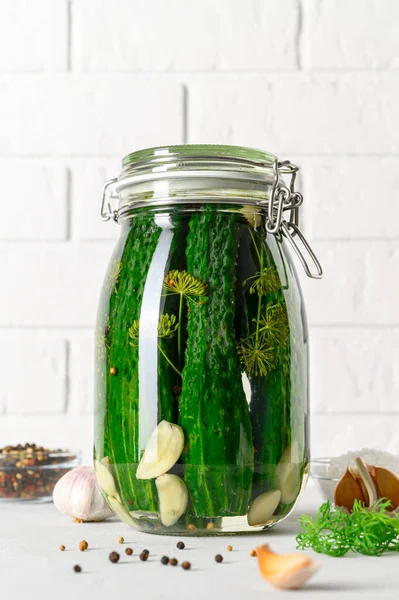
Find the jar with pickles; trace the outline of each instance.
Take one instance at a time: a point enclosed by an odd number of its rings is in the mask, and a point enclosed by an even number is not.
[[[295,252],[310,277],[322,276],[320,265],[297,225],[302,196],[294,187],[298,166],[268,153],[243,147],[186,145],[148,149],[124,157],[120,175],[104,186],[101,215],[104,220],[115,219],[122,229],[107,271],[99,305],[96,338],[96,394],[94,459],[98,482],[112,510],[124,521],[143,532],[190,535],[233,534],[259,531],[274,526],[290,513],[307,480],[309,460],[308,359],[308,333],[302,296],[289,248]]]

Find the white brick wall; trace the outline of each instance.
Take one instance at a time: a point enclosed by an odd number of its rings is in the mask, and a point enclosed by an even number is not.
[[[303,163],[304,227],[322,261],[326,275],[322,282],[309,281],[301,274],[311,328],[312,441],[314,454],[326,454],[373,443],[399,453],[399,286],[397,282],[399,262],[399,2],[387,0],[185,0],[0,0],[0,171],[3,211],[0,227],[0,260],[3,286],[0,301],[0,444],[24,441],[80,447],[89,461],[92,440],[93,348],[92,330],[100,285],[119,227],[98,220],[99,193],[104,180],[118,173],[120,156],[140,147],[161,144],[207,142],[253,145]]]

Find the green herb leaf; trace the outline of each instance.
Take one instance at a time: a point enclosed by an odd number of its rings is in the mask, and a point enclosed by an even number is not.
[[[296,538],[298,550],[310,548],[316,552],[334,556],[343,556],[350,551],[372,556],[378,556],[388,551],[399,551],[399,515],[387,513],[391,506],[390,500],[381,499],[371,508],[367,508],[360,502],[356,500],[351,514],[338,507],[332,507],[328,501],[321,506],[315,519],[308,515],[304,514],[299,519],[302,531]]]

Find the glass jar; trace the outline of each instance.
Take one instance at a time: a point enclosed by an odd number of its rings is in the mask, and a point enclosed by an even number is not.
[[[287,246],[289,241],[310,276],[321,277],[321,268],[298,228],[298,210],[303,198],[293,187],[298,166],[261,151],[239,147],[217,146],[178,146],[143,150],[124,157],[120,177],[105,184],[100,215],[105,220],[112,218],[121,224],[121,233],[106,274],[98,311],[96,377],[95,466],[99,485],[112,510],[124,521],[142,531],[165,534],[201,535],[255,532],[275,525],[290,513],[307,479],[309,460],[308,429],[308,332],[300,287]],[[299,238],[317,269],[313,276],[297,242]],[[288,187],[283,176],[291,179]]]

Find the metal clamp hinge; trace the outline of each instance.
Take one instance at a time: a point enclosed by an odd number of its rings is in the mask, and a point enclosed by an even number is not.
[[[303,234],[299,228],[299,208],[303,202],[303,196],[299,192],[295,191],[295,180],[300,167],[290,161],[279,161],[276,159],[273,164],[273,171],[274,177],[269,199],[266,205],[266,221],[265,226],[268,233],[275,234],[281,231],[289,242],[300,261],[307,275],[311,278],[318,279],[322,278],[323,274],[322,268],[316,256]],[[289,187],[281,182],[280,175],[290,174],[291,176]],[[310,269],[307,258],[311,260],[316,269],[315,273]],[[299,245],[295,240],[296,235],[299,239],[305,252],[302,251]],[[284,211],[289,211],[288,220],[283,217]]]
[[[110,188],[117,182],[117,178],[113,178],[115,179],[108,180],[103,187],[102,193],[102,197],[100,207],[100,218],[104,221],[108,221],[112,219],[116,222],[118,222],[119,215],[117,210],[112,208],[111,202],[113,198],[113,192]]]

